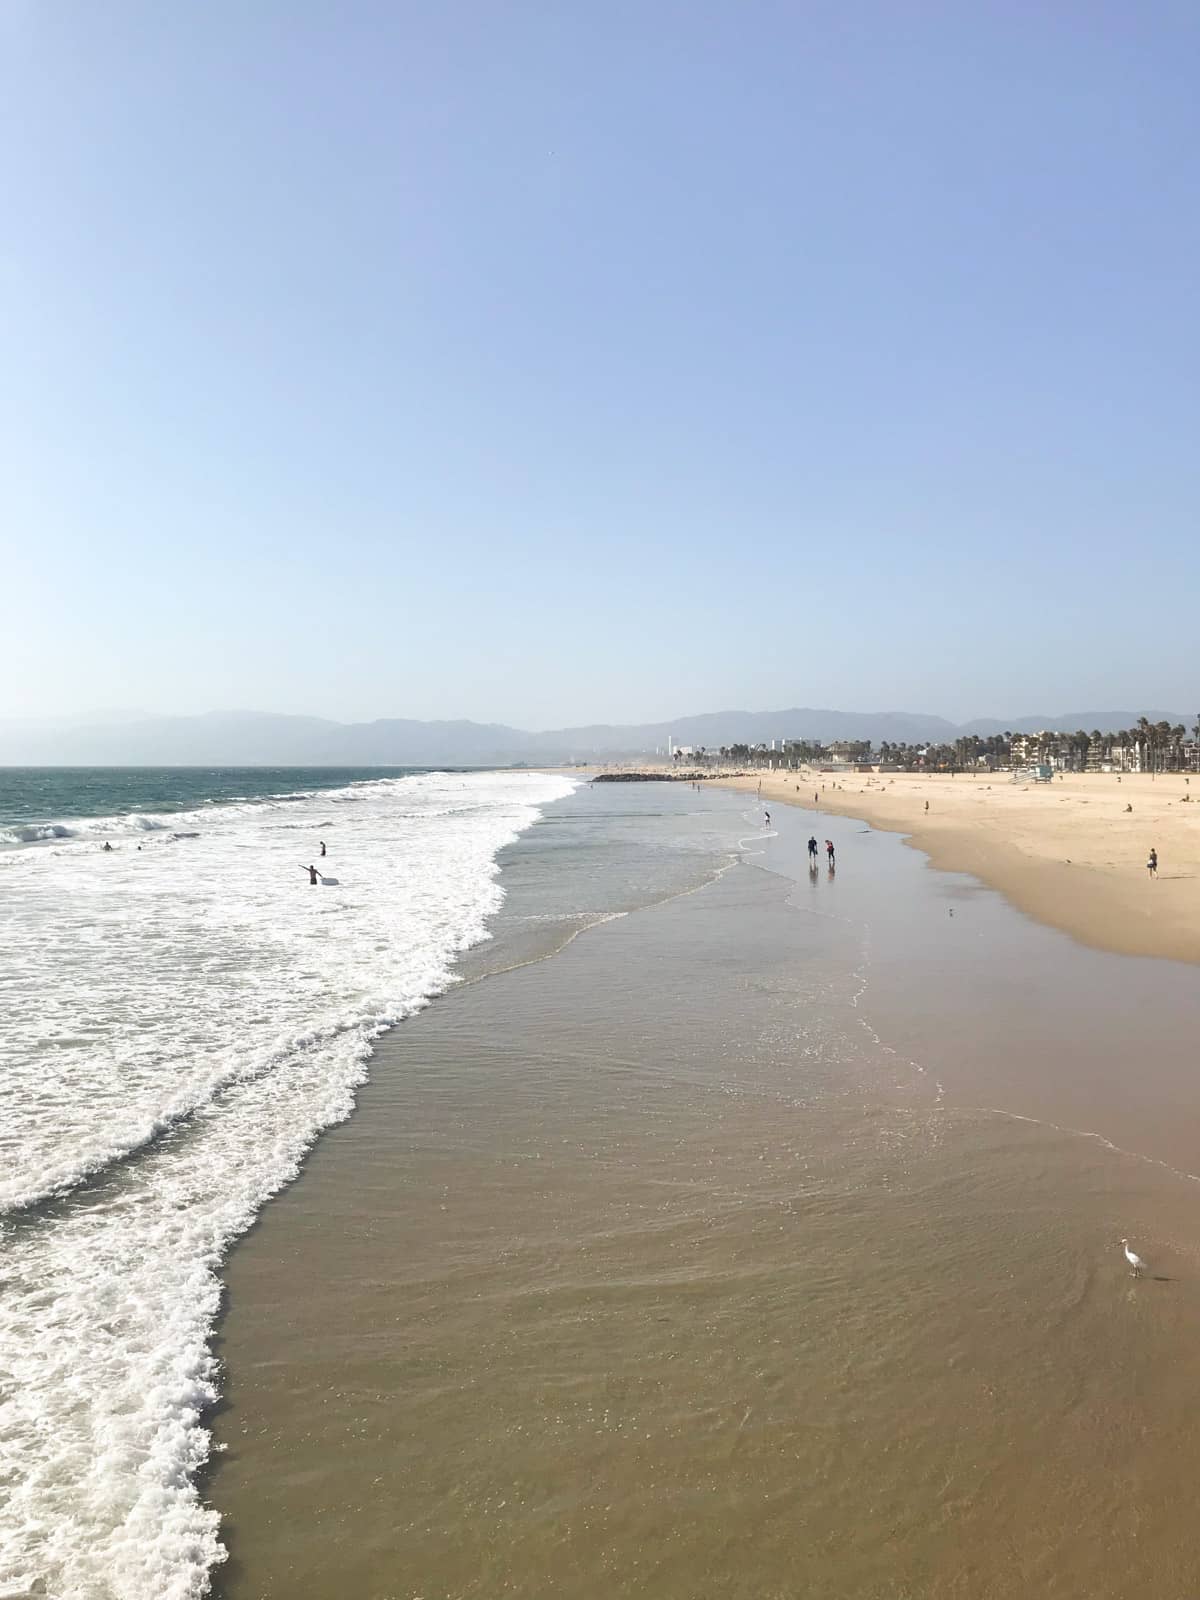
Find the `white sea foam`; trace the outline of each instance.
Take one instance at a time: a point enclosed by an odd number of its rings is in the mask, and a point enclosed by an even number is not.
[[[446,987],[454,954],[479,939],[502,894],[495,880],[497,851],[537,817],[536,807],[570,791],[569,782],[536,774],[413,777],[156,818],[148,831],[134,819],[105,819],[68,843],[7,853],[0,864],[0,949],[8,982],[6,1028],[0,1036],[0,1212],[5,1212],[0,1285],[0,1597],[42,1594],[61,1600],[186,1600],[203,1594],[220,1549],[216,1515],[201,1502],[193,1479],[209,1448],[201,1413],[217,1392],[208,1340],[219,1303],[221,1254],[269,1196],[290,1179],[318,1130],[348,1114],[376,1035]],[[309,887],[305,864],[327,866],[337,885]],[[320,864],[316,838],[326,838],[330,855]],[[99,833],[121,847],[101,852]]]

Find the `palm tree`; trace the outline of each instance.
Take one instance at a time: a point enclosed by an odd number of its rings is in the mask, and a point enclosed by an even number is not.
[[[1146,771],[1147,756],[1153,747],[1153,731],[1147,719],[1143,714],[1138,720],[1135,740],[1139,751],[1139,767],[1141,771]]]

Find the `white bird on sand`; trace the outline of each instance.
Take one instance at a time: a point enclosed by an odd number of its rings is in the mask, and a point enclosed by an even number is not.
[[[1121,1243],[1124,1248],[1124,1254],[1131,1267],[1131,1275],[1139,1278],[1146,1264],[1129,1246],[1128,1239],[1122,1239]]]

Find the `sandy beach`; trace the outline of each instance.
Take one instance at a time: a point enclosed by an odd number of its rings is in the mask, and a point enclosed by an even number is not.
[[[358,1595],[364,1600],[481,1600],[499,1594],[780,1600],[796,1595],[1009,1599],[1035,1592],[1098,1600],[1192,1593],[1200,1550],[1189,1486],[1200,1464],[1192,1417],[1200,1383],[1195,1183],[1180,1166],[1198,1146],[1191,1067],[1196,1001],[1187,969],[1091,951],[1014,913],[1001,897],[957,874],[932,874],[893,838],[831,816],[839,867],[807,870],[808,818],[786,811],[764,829],[757,806],[707,788],[640,786],[569,802],[509,857],[509,929],[461,987],[382,1041],[356,1116],[332,1132],[231,1258],[219,1353],[229,1376],[210,1488],[232,1555],[216,1582],[221,1600]],[[662,840],[686,838],[730,814],[742,846],[738,863],[688,889],[679,857],[654,870],[665,897],[645,903],[652,858],[625,851],[656,811]],[[565,940],[546,899],[567,849],[591,920]],[[1123,1233],[1135,1238],[1153,1270],[1135,1285],[1119,1251]],[[636,890],[642,907],[612,914]]]
[[[1030,915],[1094,947],[1120,953],[1200,962],[1200,777],[1191,785],[1185,775],[1066,774],[1046,784],[1012,782],[1009,774],[980,775],[836,774],[810,772],[761,775],[763,800],[810,806],[816,794],[819,811],[862,818],[875,827],[905,834],[912,845],[929,855],[930,866],[973,874]],[[720,780],[739,790],[757,791],[758,776]],[[1150,847],[1156,847],[1161,870],[1151,882],[1146,867]]]

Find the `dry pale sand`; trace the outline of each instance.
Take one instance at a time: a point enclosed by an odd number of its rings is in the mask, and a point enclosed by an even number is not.
[[[1001,892],[1020,909],[1090,945],[1115,952],[1200,962],[1200,775],[1192,785],[1184,775],[1069,774],[1045,784],[1014,783],[1008,775],[809,774],[761,775],[763,799],[812,807],[815,793],[821,810],[863,818],[878,828],[905,833],[936,867],[970,873]],[[756,776],[724,780],[732,787],[754,791],[760,780]],[[1151,846],[1158,851],[1159,877],[1151,882],[1146,865]]]

